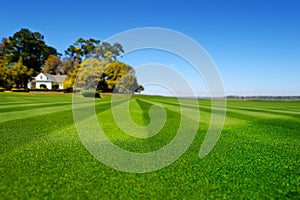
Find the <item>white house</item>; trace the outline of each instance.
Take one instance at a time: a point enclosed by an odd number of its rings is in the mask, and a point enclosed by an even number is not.
[[[55,87],[57,87],[59,89],[64,89],[63,83],[67,76],[68,75],[53,75],[45,73],[40,73],[35,77],[31,78],[31,81],[29,81],[28,86],[29,89],[38,88],[43,88],[52,89]]]

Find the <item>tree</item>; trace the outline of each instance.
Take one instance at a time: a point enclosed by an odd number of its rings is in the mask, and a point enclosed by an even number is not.
[[[102,76],[99,82],[97,88],[100,90],[107,92],[111,92],[128,93],[140,92],[143,88],[142,86],[138,85],[134,69],[130,66],[118,61],[113,61],[115,62],[107,63],[102,74]]]
[[[65,87],[70,87],[75,81],[75,77],[77,76],[75,88],[77,87],[83,89],[95,88],[97,85],[97,89],[107,92],[113,92],[117,83],[119,83],[117,92],[130,93],[137,91],[141,91],[144,87],[139,86],[136,79],[134,69],[130,66],[120,62],[116,61],[118,56],[124,52],[122,45],[118,43],[111,44],[107,42],[102,42],[91,38],[87,40],[82,38],[80,38],[65,51],[66,57],[63,62],[64,68],[64,73],[69,75],[64,83]]]
[[[28,79],[33,75],[34,71],[33,69],[28,69],[24,64],[23,66],[22,60],[19,60],[18,62],[13,65],[11,69],[13,81],[15,82],[17,88],[22,88],[20,87],[27,88]]]
[[[137,80],[134,74],[134,70],[132,67],[121,62],[115,62],[109,63],[103,60],[100,60],[96,58],[90,58],[92,59],[87,59],[80,64],[80,68],[76,78],[76,83],[75,88],[86,89],[96,89],[106,92],[111,92],[126,93],[130,94],[140,90],[143,87],[138,85]],[[71,82],[72,79],[67,79],[65,82],[66,85]]]
[[[115,86],[114,91],[115,92],[119,93],[132,94],[139,88],[139,86],[137,82],[136,78],[133,74],[129,73],[126,73],[119,79]]]
[[[74,62],[72,58],[68,57],[64,57],[62,62],[63,66],[62,70],[63,74],[67,75],[67,77],[64,82],[64,88],[70,89],[73,88],[75,81],[77,73],[80,67],[80,64],[78,62]]]
[[[65,52],[66,57],[63,58],[63,74],[69,75],[68,76],[64,84],[67,87],[73,87],[73,86],[78,69],[83,59],[85,59],[89,57],[96,46],[100,44],[100,40],[98,40],[91,38],[86,40],[82,38],[77,39],[72,45],[71,44]]]
[[[103,85],[99,85],[98,87],[108,92],[112,92],[114,90],[116,83],[118,83],[120,81],[121,77],[125,75],[126,74],[130,74],[134,75],[135,72],[133,68],[130,66],[118,61],[113,62],[109,63],[108,63],[104,71],[103,76],[104,76],[105,84]]]
[[[0,59],[4,59],[5,58],[4,54],[5,48],[6,50],[6,45],[5,45],[7,42],[8,41],[7,38],[2,38],[2,40],[0,44]]]
[[[5,87],[3,88],[9,89],[11,88],[13,84],[12,75],[11,69],[8,68],[8,61],[5,59],[1,59],[0,57],[0,87]]]
[[[109,62],[114,61],[116,61],[118,56],[120,56],[121,53],[125,53],[124,52],[122,45],[118,43],[114,43],[112,46],[110,43],[104,42],[102,43],[96,47],[95,48],[93,52],[93,57],[95,57],[101,60],[102,59],[103,59]],[[110,58],[109,59],[109,60],[106,59]]]
[[[75,78],[79,67],[80,67],[83,60],[90,60],[96,61],[92,58],[98,59],[98,61],[106,61],[106,64],[115,61],[117,57],[124,51],[122,46],[118,42],[113,45],[106,42],[101,43],[100,41],[92,38],[88,39],[79,38],[71,45],[69,47],[65,52],[66,56],[63,60],[63,73],[68,75],[64,85],[69,87],[75,82]],[[104,90],[108,90],[112,91],[113,87],[107,85],[106,81],[104,81],[104,77],[101,77],[100,81],[99,79],[98,89]],[[110,83],[111,86],[114,83]]]
[[[112,46],[110,43],[106,42],[101,43],[100,40],[92,39],[94,38],[87,39],[79,38],[78,40],[74,42],[74,44],[69,46],[69,47],[65,52],[66,55],[73,59],[74,63],[75,62],[81,63],[82,60],[89,58],[97,58],[100,60],[105,60],[109,62],[114,61],[116,61],[117,57],[122,53],[124,53],[124,51],[122,45],[118,43],[114,43]]]
[[[28,29],[22,29],[18,32],[17,32],[5,42],[5,47],[4,54],[8,59],[10,64],[15,63],[21,60],[23,64],[29,69],[33,69],[35,72],[39,72],[46,59],[51,55],[56,55],[58,54],[56,49],[45,44],[44,40],[44,36],[38,32],[32,32]]]
[[[69,46],[69,47],[65,52],[66,55],[73,59],[74,62],[81,63],[82,60],[92,57],[91,55],[96,46],[97,46],[100,44],[100,40],[92,39],[94,38],[87,39],[79,38],[78,40],[74,42],[74,44]]]
[[[67,57],[63,57],[62,60],[62,73],[66,75],[68,75],[70,73],[75,72],[73,71],[77,68],[79,68],[79,63],[76,63],[76,66],[74,63],[72,59],[73,58]]]
[[[81,66],[79,71],[77,74],[77,76],[75,88],[88,89],[96,89],[98,82],[102,81],[103,79],[103,74],[105,67],[107,63],[105,61],[101,61],[95,58],[91,59],[87,59],[81,63]]]
[[[59,57],[54,55],[50,55],[45,62],[45,64],[43,70],[44,73],[47,73],[55,75],[56,74],[60,74],[62,72],[62,68],[63,64]]]
[[[6,48],[5,44],[7,41],[7,39],[6,38],[2,38],[2,40],[0,44],[0,87],[5,87],[3,88],[10,89],[12,87],[12,83],[13,84],[11,71],[8,66],[8,61],[4,54],[5,48]]]

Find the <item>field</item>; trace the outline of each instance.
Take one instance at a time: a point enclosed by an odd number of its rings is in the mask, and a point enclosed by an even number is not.
[[[77,133],[72,113],[72,95],[0,93],[0,199],[136,199],[276,199],[300,199],[300,101],[261,101],[231,100],[227,102],[227,115],[223,131],[214,149],[204,159],[199,159],[198,154],[210,121],[210,100],[199,99],[201,120],[197,134],[190,148],[176,161],[170,165],[157,171],[146,173],[128,173],[115,170],[101,163],[89,153],[82,143]],[[116,125],[113,119],[110,107],[110,95],[105,95],[100,99],[96,99],[96,111],[99,123],[109,138],[119,147],[135,152],[150,152],[164,146],[175,136],[180,120],[180,111],[178,101],[173,98],[135,95],[131,97],[130,106],[132,119],[138,124],[147,125],[150,121],[148,111],[151,106],[152,102],[158,102],[166,108],[167,120],[164,128],[156,135],[147,139],[143,138],[139,139],[124,134]]]

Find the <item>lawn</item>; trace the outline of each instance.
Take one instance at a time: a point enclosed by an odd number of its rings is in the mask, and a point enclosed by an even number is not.
[[[201,118],[195,139],[190,147],[180,158],[170,165],[157,171],[146,173],[128,173],[115,170],[101,163],[89,153],[82,143],[76,130],[72,112],[72,95],[0,93],[0,199],[179,199],[300,199],[300,101],[261,101],[231,100],[227,102],[227,114],[223,131],[215,147],[210,154],[202,159],[198,157],[200,147],[203,141],[210,122],[210,100],[199,99],[200,111]],[[131,117],[138,125],[147,125],[150,121],[148,110],[156,101],[166,108],[167,119],[165,125],[159,133],[150,138],[137,138],[124,134],[117,126],[112,117],[110,100],[111,96],[105,95],[100,99],[96,99],[96,111],[99,123],[109,138],[118,146],[131,152],[150,152],[158,149],[169,143],[175,135],[180,123],[180,109],[178,101],[174,98],[136,95],[131,97],[130,105]]]

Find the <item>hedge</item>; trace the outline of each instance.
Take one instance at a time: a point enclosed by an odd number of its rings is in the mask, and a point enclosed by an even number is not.
[[[12,88],[11,91],[14,92],[28,92],[28,89],[20,88]]]
[[[100,93],[97,91],[90,91],[84,90],[86,91],[82,91],[81,93],[83,97],[88,97],[97,98],[101,98]]]

